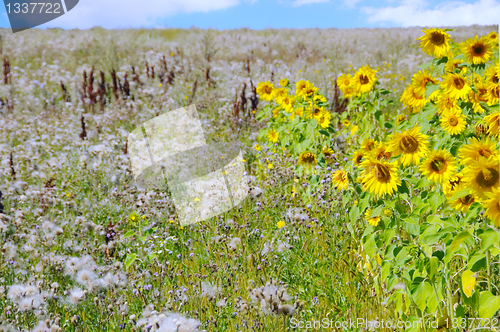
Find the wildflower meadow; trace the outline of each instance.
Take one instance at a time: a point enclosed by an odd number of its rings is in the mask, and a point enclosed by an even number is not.
[[[449,28],[226,30],[179,29],[91,30],[34,29],[15,34],[0,29],[0,241],[0,331],[152,331],[175,332],[216,331],[466,331],[485,330],[500,331],[500,289],[499,42],[498,25]],[[144,188],[133,179],[128,135],[143,123],[164,113],[194,104],[208,142],[239,142],[248,184],[247,198],[231,210],[188,226],[180,223],[170,190]]]

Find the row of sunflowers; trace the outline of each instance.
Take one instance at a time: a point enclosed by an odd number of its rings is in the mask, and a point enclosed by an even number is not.
[[[346,112],[331,112],[329,101],[310,81],[300,80],[293,84],[286,78],[279,81],[279,88],[268,82],[259,83],[257,90],[260,98],[268,102],[256,117],[268,125],[259,134],[262,143],[275,152],[279,149],[296,161],[296,173],[309,179],[312,184],[322,185],[316,180],[332,168],[330,177],[336,191],[342,197],[339,210],[349,207],[347,219],[353,238],[362,235],[357,253],[359,260],[358,267],[373,283],[378,295],[385,298],[384,305],[396,310],[402,318],[407,318],[415,309],[420,319],[433,315],[446,322],[450,319],[469,317],[491,318],[500,308],[499,277],[500,268],[499,115],[499,93],[498,34],[494,31],[486,36],[472,38],[456,44],[449,35],[450,29],[423,29],[424,35],[419,38],[421,49],[434,59],[422,65],[399,99],[377,81],[377,70],[364,65],[353,75],[341,74],[335,82],[348,102]],[[302,200],[307,201],[309,191],[303,191]]]

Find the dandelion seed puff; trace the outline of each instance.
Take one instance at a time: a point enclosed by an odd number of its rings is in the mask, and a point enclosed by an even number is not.
[[[24,292],[24,286],[22,285],[13,285],[9,287],[8,296],[8,298],[12,300],[13,301],[15,301],[22,297]]]
[[[90,289],[91,288],[95,288],[94,286],[94,282],[97,278],[97,275],[93,272],[89,270],[85,269],[83,269],[77,273],[76,280],[78,283]]]
[[[68,297],[66,298],[67,302],[71,304],[72,305],[76,305],[79,301],[83,299],[85,295],[84,291],[80,288],[77,287],[70,290]]]
[[[261,252],[261,255],[265,255],[270,252],[272,251],[272,247],[270,243],[266,241],[263,248]]]
[[[42,225],[42,229],[46,230],[44,231],[49,231],[53,229],[55,226],[54,224],[48,221],[45,221]]]
[[[241,243],[241,239],[237,237],[233,237],[235,238],[232,238],[231,243],[230,241],[229,248],[232,250],[236,250],[237,248]]]
[[[202,297],[206,296],[209,300],[213,300],[217,295],[219,291],[219,288],[216,286],[206,282],[201,282]]]
[[[40,320],[36,326],[30,331],[33,332],[49,332],[50,330],[45,321],[44,320]]]

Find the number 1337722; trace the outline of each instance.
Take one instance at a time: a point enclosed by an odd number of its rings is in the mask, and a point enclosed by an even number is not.
[[[7,3],[6,5],[7,13],[10,14],[12,13],[17,14],[63,14],[62,9],[60,3],[38,3],[32,2],[30,3]]]

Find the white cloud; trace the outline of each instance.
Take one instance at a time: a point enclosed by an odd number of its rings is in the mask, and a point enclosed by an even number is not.
[[[292,6],[296,7],[301,6],[306,4],[321,3],[329,2],[331,0],[296,0],[292,2]]]
[[[427,8],[425,1],[413,0],[403,0],[399,6],[395,7],[385,7],[381,8],[365,7],[361,8],[362,12],[368,15],[368,22],[390,22],[395,23],[403,27],[416,26],[457,26],[477,24],[483,25],[498,24],[500,15],[500,3],[495,0],[480,0],[474,3],[469,4],[461,1],[450,1],[444,2],[431,9]]]
[[[241,0],[144,0],[140,1],[134,0],[81,0],[74,9],[62,16],[42,26],[49,27],[73,28],[86,29],[95,26],[100,26],[106,28],[151,27],[157,25],[157,21],[179,13],[209,12],[210,11],[228,8],[239,4]]]

